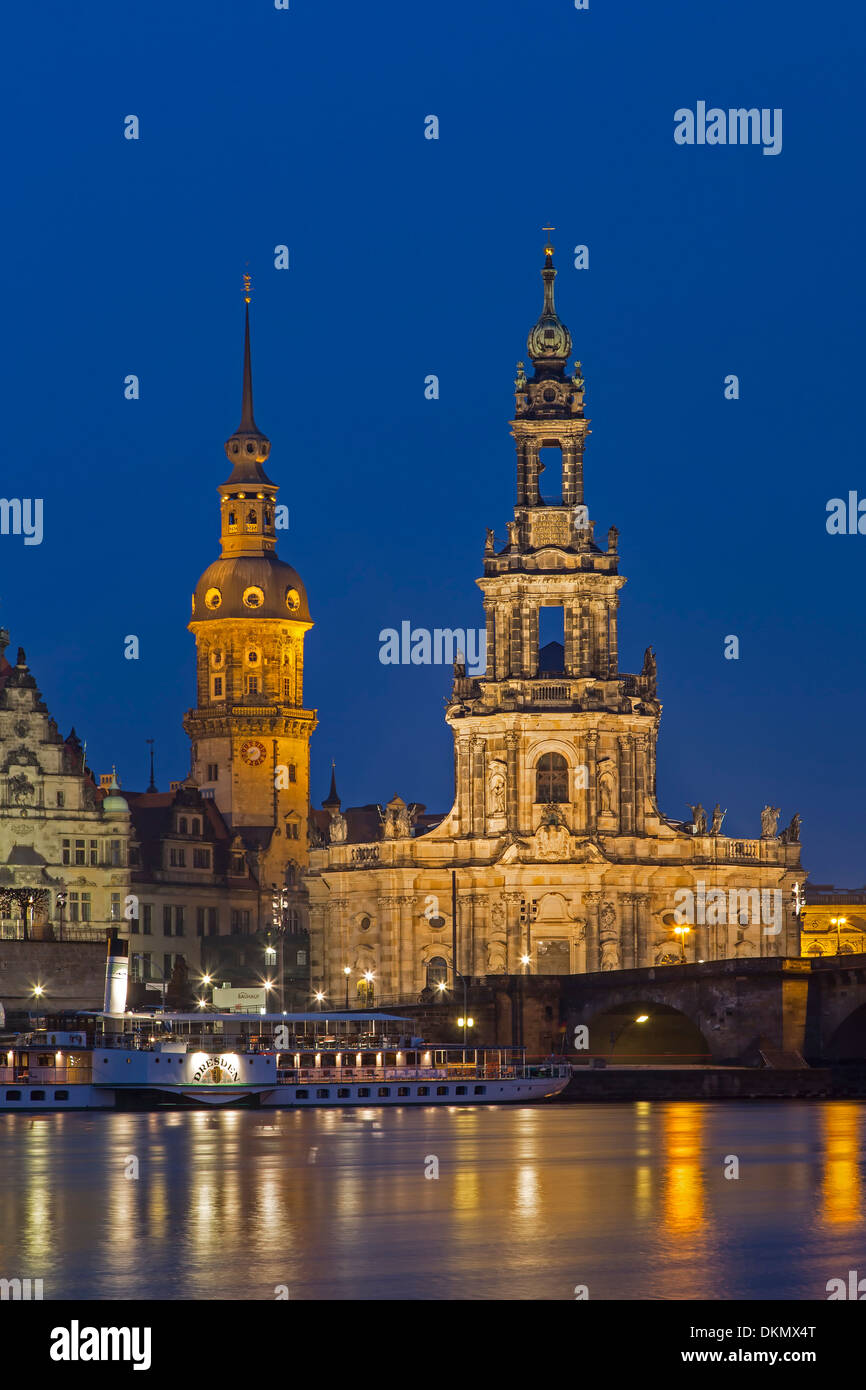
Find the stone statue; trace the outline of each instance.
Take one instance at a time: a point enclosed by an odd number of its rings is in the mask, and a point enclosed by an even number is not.
[[[486,528],[485,554],[493,554],[495,547],[495,536],[493,528]]]
[[[514,382],[516,391],[524,391],[527,384],[527,380],[525,375],[524,364],[521,360],[517,362],[517,374]]]
[[[792,818],[789,824],[781,833],[779,838],[784,843],[790,844],[795,843],[799,843],[800,835],[801,817],[796,813]]]
[[[645,648],[644,660],[641,675],[647,685],[649,696],[655,698],[657,680],[657,665],[655,655],[652,647]]]
[[[706,834],[707,830],[707,823],[706,812],[700,803],[694,806],[687,802],[693,815],[693,834],[700,835]]]
[[[603,771],[599,777],[599,787],[601,806],[601,812],[604,814],[614,814],[614,781],[613,774],[609,771]]]
[[[580,916],[576,916],[572,919],[575,931],[575,940],[578,945],[585,940],[586,932],[586,918]]]
[[[710,830],[710,834],[715,836],[721,833],[722,824],[726,813],[726,808],[723,812],[718,801],[713,810],[712,822]]]
[[[614,524],[608,529],[607,544],[608,554],[614,554],[617,552],[618,540],[618,529]]]
[[[506,790],[506,779],[502,764],[494,761],[491,765],[489,780],[490,814],[495,815],[501,815],[505,813]]]
[[[520,543],[519,534],[519,522],[515,520],[507,523],[508,546],[518,548]]]
[[[504,974],[506,970],[506,950],[504,940],[493,939],[487,942],[487,974]]]
[[[778,820],[780,813],[780,808],[774,808],[767,804],[763,809],[761,813],[761,830],[762,838],[773,838],[776,836]]]
[[[346,842],[348,829],[346,818],[339,810],[331,813],[329,828],[329,839],[331,844],[342,844]]]
[[[601,970],[606,971],[619,970],[621,967],[620,955],[618,943],[614,940],[608,940],[601,943]]]

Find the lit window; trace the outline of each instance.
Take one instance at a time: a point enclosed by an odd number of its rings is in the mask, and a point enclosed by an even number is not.
[[[541,756],[536,766],[536,803],[562,803],[568,801],[568,765],[564,756],[558,753],[546,753]]]

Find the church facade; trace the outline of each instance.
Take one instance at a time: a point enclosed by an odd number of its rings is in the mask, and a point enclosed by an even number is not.
[[[603,545],[596,540],[584,493],[584,455],[589,433],[580,363],[569,373],[572,337],[555,310],[553,246],[545,247],[542,313],[527,337],[531,374],[519,362],[515,384],[516,505],[502,545],[488,529],[480,584],[486,621],[487,667],[475,677],[458,663],[445,716],[454,735],[455,801],[444,820],[422,833],[399,796],[383,812],[379,834],[355,841],[333,785],[323,834],[314,830],[308,873],[314,987],[339,1000],[349,979],[352,1000],[409,1001],[456,977],[509,973],[576,973],[732,957],[798,954],[799,817],[777,834],[779,810],[767,805],[761,815],[761,834],[744,840],[722,834],[723,811],[718,806],[710,819],[698,804],[689,823],[665,816],[656,798],[656,746],[661,712],[654,654],[649,647],[639,674],[618,669],[617,628],[621,576],[617,529],[611,525]],[[560,482],[553,493],[541,475],[553,462]]]

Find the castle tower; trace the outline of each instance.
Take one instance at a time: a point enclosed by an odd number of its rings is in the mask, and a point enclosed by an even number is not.
[[[584,499],[583,459],[589,423],[584,414],[584,383],[578,362],[572,375],[565,369],[573,339],[555,311],[553,246],[545,246],[542,313],[526,340],[533,373],[528,379],[520,362],[515,383],[516,413],[511,425],[517,453],[517,498],[506,544],[497,551],[492,530],[488,531],[482,579],[487,635],[487,671],[471,680],[459,669],[447,715],[455,735],[457,780],[456,823],[460,835],[532,834],[543,824],[562,824],[578,835],[642,835],[657,812],[654,804],[655,744],[661,707],[655,697],[655,661],[649,649],[641,675],[619,675],[617,647],[618,592],[626,580],[618,574],[617,528],[609,529],[606,549],[599,548]],[[558,475],[546,485],[545,471]]]
[[[309,741],[317,723],[315,711],[303,708],[303,647],[305,634],[312,626],[305,589],[296,571],[276,555],[277,487],[264,471],[271,445],[254,420],[250,343],[249,300],[246,296],[241,423],[224,446],[232,471],[219,489],[221,518],[221,557],[206,568],[194,590],[190,626],[197,645],[197,706],[186,714],[183,725],[192,742],[192,780],[211,792],[224,819],[244,838],[245,827],[256,831],[252,839],[268,854],[270,877],[288,863],[306,864],[309,793]]]

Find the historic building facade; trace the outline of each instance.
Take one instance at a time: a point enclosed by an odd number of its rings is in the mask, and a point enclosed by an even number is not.
[[[778,835],[778,809],[764,807],[759,838],[744,840],[723,835],[721,808],[708,817],[698,804],[690,824],[664,816],[656,801],[656,745],[661,711],[653,651],[648,647],[640,674],[619,672],[617,641],[620,574],[617,530],[612,525],[603,546],[597,542],[584,498],[584,454],[589,430],[579,361],[570,375],[571,335],[555,311],[553,247],[545,247],[542,314],[528,336],[531,377],[520,362],[515,383],[516,506],[502,545],[488,529],[481,579],[487,634],[487,673],[473,678],[457,665],[446,717],[454,735],[456,792],[453,808],[436,827],[421,833],[399,796],[385,809],[379,834],[354,843],[350,821],[329,797],[327,843],[311,850],[309,878],[313,943],[313,984],[341,999],[348,970],[354,998],[373,984],[377,1000],[409,1000],[447,978],[508,972],[573,973],[726,957],[799,954],[799,929],[791,898],[800,870],[799,817]],[[552,489],[541,476],[553,463],[559,478]]]
[[[5,629],[0,630],[0,938],[27,940],[99,941],[111,926],[122,926],[129,880],[130,811],[112,776],[105,779],[107,786],[99,788],[86,764],[84,749],[73,728],[64,739],[43,700],[21,647],[13,666],[4,655],[10,637]]]

